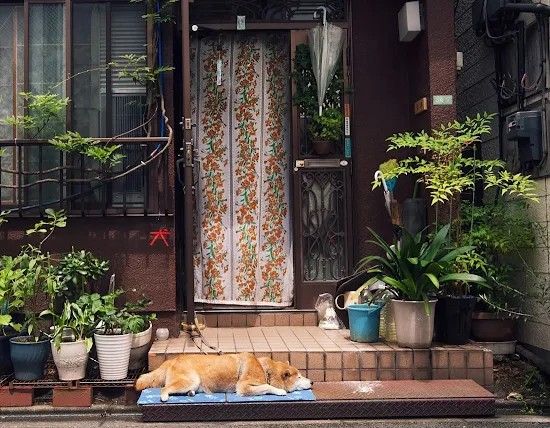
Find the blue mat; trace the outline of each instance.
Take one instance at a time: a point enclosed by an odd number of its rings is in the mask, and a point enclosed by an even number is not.
[[[239,396],[233,393],[227,395],[227,401],[230,403],[255,402],[269,402],[300,401],[316,401],[316,397],[311,390],[304,390],[302,391],[296,391],[288,394],[284,396],[272,395],[250,396]]]
[[[297,391],[290,393],[285,396],[270,395],[254,396],[249,396],[243,397],[235,394],[215,393],[212,394],[198,393],[194,396],[180,395],[170,395],[168,401],[164,404],[160,399],[161,388],[151,388],[142,391],[137,403],[139,405],[168,404],[196,404],[213,403],[217,404],[222,403],[267,402],[302,401],[316,401],[316,397],[311,390]]]
[[[208,403],[224,403],[226,400],[224,393],[207,394],[203,393],[198,393],[194,396],[180,395],[170,395],[168,401],[165,403],[161,402],[160,396],[161,388],[153,388],[143,390],[137,403],[139,405],[161,404],[185,404]]]

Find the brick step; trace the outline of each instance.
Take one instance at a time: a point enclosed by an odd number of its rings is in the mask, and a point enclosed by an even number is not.
[[[349,330],[341,330],[329,331],[307,326],[298,326],[290,327],[280,326],[275,327],[225,328],[206,328],[203,332],[205,340],[225,353],[251,352],[260,357],[267,357],[280,361],[288,361],[315,382],[345,381],[436,380],[471,379],[487,389],[492,390],[493,384],[493,363],[492,352],[472,344],[456,346],[435,344],[431,349],[410,349],[400,348],[397,344],[380,342],[367,344],[351,342],[349,336]],[[154,370],[167,360],[182,354],[202,352],[199,348],[185,332],[181,337],[163,341],[155,341],[149,353],[149,369]],[[204,345],[203,350],[214,353]],[[195,339],[196,344],[200,344],[200,339]]]
[[[248,327],[252,327],[295,326],[318,326],[318,316],[316,310],[302,310],[292,309],[270,310],[236,310],[219,310],[195,311],[198,316],[203,316],[206,322],[207,327],[211,328]],[[182,319],[185,319],[185,312]]]
[[[494,396],[471,380],[434,380],[430,381],[335,382],[329,382],[314,384],[312,390],[316,397],[317,401],[301,401],[271,402],[261,401],[249,403],[165,404],[142,405],[141,407],[143,422],[176,422],[233,421],[259,420],[264,421],[369,418],[454,417],[470,417],[493,416],[495,412],[495,400]]]

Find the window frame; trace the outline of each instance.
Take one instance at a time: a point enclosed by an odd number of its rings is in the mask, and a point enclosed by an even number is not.
[[[106,63],[111,62],[111,4],[129,4],[129,0],[14,0],[1,4],[1,6],[22,6],[23,10],[24,41],[23,52],[24,69],[23,74],[23,92],[29,92],[30,82],[29,9],[32,4],[64,4],[65,48],[65,96],[72,100],[72,81],[69,77],[73,75],[73,9],[73,4],[105,4],[106,22]],[[168,179],[169,151],[166,151],[160,160],[163,164],[163,177],[161,178],[155,168],[146,168],[144,172],[143,207],[126,207],[126,189],[124,193],[124,206],[115,208],[106,205],[104,195],[109,189],[109,183],[103,183],[100,188],[102,208],[90,210],[86,208],[90,203],[84,198],[77,209],[71,201],[60,202],[60,206],[73,215],[108,215],[168,215],[172,210],[171,205],[166,197],[170,190]],[[4,140],[0,139],[1,143],[18,141],[20,145],[14,144],[14,163],[18,172],[12,181],[17,187],[13,192],[13,205],[0,200],[1,209],[19,209],[19,216],[22,216],[22,205],[35,203],[28,200],[27,191],[22,189],[20,184],[24,182],[23,169],[27,170],[26,161],[21,163],[22,153],[27,147],[38,146],[40,155],[47,140],[30,140],[26,134],[23,139],[18,139],[16,134],[12,133],[12,139]],[[149,152],[160,143],[166,143],[169,138],[153,137],[117,138],[117,143],[142,145],[142,152]],[[150,42],[153,38],[154,25],[147,19],[146,26],[146,35],[147,45],[146,50],[147,66],[154,66],[153,49]],[[112,73],[106,73],[106,117],[112,118]],[[59,196],[63,198],[72,193],[67,179],[71,176],[62,172],[59,175]],[[72,103],[68,104],[65,113],[66,130],[72,130]],[[43,212],[42,184],[38,184],[38,212],[32,211],[32,217]],[[60,152],[60,165],[70,165],[69,157]],[[106,123],[106,134],[112,137],[113,124],[109,118]],[[152,119],[153,135],[157,135],[159,130],[158,120]],[[29,110],[27,104],[23,105],[23,114],[28,116]],[[164,204],[159,203],[160,192],[164,193]],[[111,138],[96,138],[104,143]],[[39,155],[39,170],[42,164],[42,156]],[[121,180],[125,189],[126,183],[126,176]],[[164,184],[161,191],[158,185],[162,180]],[[43,178],[41,173],[37,173],[38,179]],[[159,165],[156,162],[150,165]]]

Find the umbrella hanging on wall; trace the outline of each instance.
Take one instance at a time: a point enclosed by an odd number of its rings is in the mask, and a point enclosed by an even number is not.
[[[334,76],[338,61],[341,54],[345,38],[345,33],[343,29],[337,26],[327,22],[327,8],[321,5],[314,14],[314,19],[319,18],[319,11],[322,10],[322,24],[308,30],[308,36],[312,65],[315,78],[317,83],[319,114],[321,117],[324,100],[328,87]]]

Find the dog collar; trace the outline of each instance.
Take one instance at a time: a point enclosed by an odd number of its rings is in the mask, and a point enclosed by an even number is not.
[[[261,365],[265,373],[266,377],[266,383],[270,385],[270,373],[268,369],[264,364],[260,362]]]

